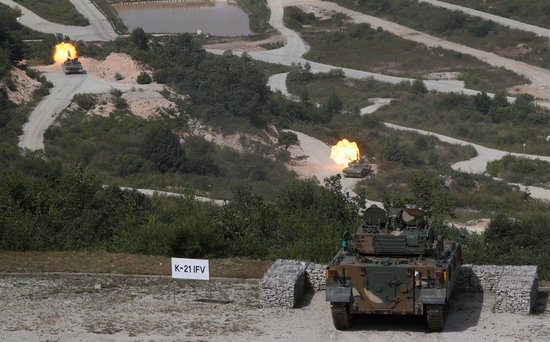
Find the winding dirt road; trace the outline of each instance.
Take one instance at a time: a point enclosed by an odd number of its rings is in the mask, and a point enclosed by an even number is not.
[[[37,105],[30,115],[28,120],[23,127],[23,133],[19,138],[19,146],[24,149],[37,150],[44,148],[44,133],[46,129],[54,123],[57,117],[70,103],[74,95],[78,93],[106,93],[113,89],[119,89],[122,91],[128,91],[134,88],[141,88],[145,90],[155,90],[159,91],[163,89],[162,85],[156,84],[143,85],[137,84],[129,84],[117,82],[112,82],[87,74],[64,75],[59,64],[55,64],[50,66],[36,67],[54,86],[47,97]],[[83,61],[84,70],[86,66]]]
[[[504,67],[530,78],[537,94],[544,94],[544,98],[550,98],[550,71],[458,44],[445,41],[391,22],[350,10],[330,2],[315,0],[267,0],[271,13],[270,24],[284,36],[287,44],[279,49],[264,51],[247,51],[251,57],[259,60],[287,65],[308,62],[300,57],[309,49],[296,32],[283,26],[283,10],[285,6],[300,6],[304,8],[321,8],[325,10],[345,13],[356,23],[368,23],[373,27],[380,27],[401,37],[430,46],[440,46],[447,49],[473,55],[492,65]],[[43,132],[54,122],[56,117],[69,103],[73,95],[79,92],[105,92],[112,88],[127,90],[135,85],[123,84],[105,81],[89,75],[75,75],[67,76],[62,73],[59,67],[50,66],[39,68],[54,85],[50,96],[46,97],[34,110],[23,130],[19,146],[34,150],[43,148]],[[58,32],[85,40],[110,40],[116,36],[112,28],[95,7],[88,1],[71,0],[75,5],[91,22],[91,26],[86,28],[66,26],[47,22],[28,10],[22,9],[23,14],[20,20],[23,24],[45,32]],[[435,135],[443,141],[463,145],[472,145],[478,152],[478,156],[470,160],[457,163],[452,167],[466,172],[483,173],[488,161],[495,160],[512,153],[488,148],[468,142],[425,131],[387,124],[393,128],[403,130],[413,130],[423,134]],[[433,81],[425,80],[428,89],[443,92],[459,92],[475,96],[480,91],[464,88],[463,82],[450,80]],[[344,68],[346,76],[356,78],[372,78],[381,82],[398,83],[409,79]],[[286,74],[280,74],[272,77],[269,82],[271,88],[286,93]],[[529,186],[532,197],[550,199],[550,191]],[[327,72],[336,66],[310,62],[313,72]],[[510,25],[542,35],[546,32],[531,25],[522,25],[515,22]],[[308,156],[326,153],[324,143],[319,142],[318,147],[308,150]],[[320,169],[312,172],[318,179],[323,180],[327,170]],[[548,157],[513,153],[519,156],[550,161]],[[494,16],[477,11],[473,14],[497,21]],[[10,6],[18,6],[12,0],[0,0]],[[207,49],[218,54],[226,50]],[[436,5],[444,6],[440,1],[430,1]],[[471,14],[466,8],[457,8]],[[154,90],[156,85],[150,85]]]

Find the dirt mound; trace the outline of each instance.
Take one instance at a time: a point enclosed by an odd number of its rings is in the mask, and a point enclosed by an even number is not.
[[[110,53],[106,59],[101,61],[91,58],[83,57],[79,58],[86,72],[100,78],[111,81],[117,81],[123,83],[136,83],[136,78],[143,72],[148,72],[151,76],[151,72],[134,60],[129,55],[122,53]]]
[[[151,72],[134,60],[129,55],[122,53],[110,53],[106,59],[101,61],[91,58],[83,57],[79,59],[87,73],[96,77],[110,81],[114,81],[129,84],[135,84],[137,77],[143,72],[148,72],[151,76]],[[163,97],[159,92],[148,90],[144,91],[140,90],[128,91],[121,96],[127,101],[129,108],[134,115],[147,118],[164,113],[175,115],[180,114],[174,102]],[[108,116],[115,108],[114,104],[108,98],[90,111],[90,114],[97,115]],[[139,87],[138,83],[135,87]]]
[[[15,90],[10,90],[9,87],[6,87],[8,98],[12,103],[19,105],[23,103],[27,102],[32,98],[33,92],[37,89],[41,87],[41,83],[38,81],[31,78],[22,70],[14,67],[10,72],[10,77],[12,81],[15,86]]]

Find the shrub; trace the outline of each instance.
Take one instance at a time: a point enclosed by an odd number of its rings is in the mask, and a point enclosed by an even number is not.
[[[79,107],[87,111],[93,108],[96,104],[96,102],[94,98],[91,94],[75,94],[73,97],[73,101],[76,102]]]
[[[149,84],[152,82],[152,78],[151,77],[148,73],[144,72],[142,72],[137,78],[137,83],[140,84]]]
[[[121,97],[116,97],[114,100],[115,108],[120,110],[128,108],[128,104],[126,100],[127,99],[125,99]]]

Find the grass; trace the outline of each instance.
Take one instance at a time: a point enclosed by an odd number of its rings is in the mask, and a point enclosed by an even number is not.
[[[255,33],[256,36],[262,37],[266,35],[273,30],[269,24],[269,11],[264,1],[250,0],[237,0],[238,5],[248,14],[250,23],[250,30]]]
[[[90,25],[88,19],[78,12],[72,3],[68,0],[50,0],[46,1],[36,0],[15,0],[15,2],[37,14],[48,21],[65,25],[82,26]]]
[[[14,0],[23,7],[27,8],[48,21],[65,25],[80,26],[86,26],[90,25],[89,20],[80,13],[69,0],[51,0],[47,1],[33,0]],[[114,28],[117,33],[122,34],[127,33],[127,28],[119,17],[115,9],[109,4],[108,0],[90,0],[107,19]]]
[[[473,17],[457,11],[453,11],[410,0],[397,1],[388,6],[382,2],[371,1],[355,2],[347,0],[335,0],[335,2],[345,7],[389,20],[422,32],[477,49],[492,52],[505,57],[522,61],[531,64],[547,68],[550,64],[550,59],[548,55],[548,39],[544,37],[538,37],[532,33],[510,28],[478,17]],[[522,8],[523,3],[517,7]]]
[[[292,17],[296,8],[285,8],[285,25],[295,28],[311,48],[304,58],[313,61],[343,67],[403,77],[418,78],[426,78],[430,73],[453,72],[459,73],[459,79],[464,81],[467,87],[494,92],[519,84],[529,83],[528,80],[510,71],[493,67],[471,56],[452,51],[434,47],[428,47],[399,37],[391,33],[371,27],[367,24],[349,24],[341,27],[332,19],[324,20],[316,19],[305,25],[298,25]]]
[[[111,6],[108,0],[90,0],[107,19],[111,24],[114,28],[118,34],[123,34],[128,32],[128,29],[118,15],[117,11]]]
[[[171,276],[171,257],[110,253],[103,251],[55,251],[53,252],[0,252],[0,273],[31,273],[54,272],[81,273],[128,274],[139,275],[154,275]],[[230,258],[226,259],[210,259],[210,276],[215,277],[249,279],[257,279],[261,278],[272,262],[268,261],[240,258]]]
[[[549,22],[550,16],[550,7],[547,2],[538,0],[510,0],[506,1],[498,0],[488,0],[484,1],[474,0],[444,0],[446,2],[463,6],[490,13],[515,20],[546,28],[550,28]]]

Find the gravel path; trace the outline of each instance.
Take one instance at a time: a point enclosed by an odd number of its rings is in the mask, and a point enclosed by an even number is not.
[[[446,327],[442,333],[428,333],[422,317],[369,316],[355,319],[349,331],[338,331],[333,328],[329,305],[322,291],[310,296],[299,309],[260,308],[258,302],[258,282],[215,279],[208,281],[179,281],[175,283],[169,277],[156,277],[77,274],[11,275],[2,274],[0,278],[0,340],[5,341],[251,341],[412,341],[421,339],[426,342],[437,341],[545,341],[550,332],[549,313],[545,312],[537,315],[497,314],[492,312],[494,297],[489,294],[458,294],[452,303]],[[175,302],[173,291],[176,287]]]

